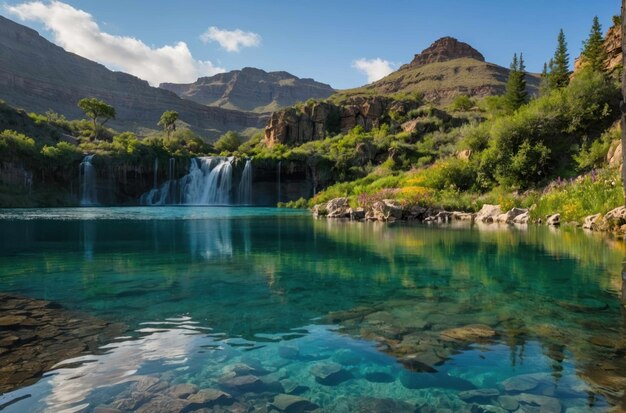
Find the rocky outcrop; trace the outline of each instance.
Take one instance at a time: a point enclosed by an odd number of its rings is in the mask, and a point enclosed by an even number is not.
[[[327,136],[341,132],[345,133],[357,126],[361,126],[367,131],[379,126],[388,119],[391,112],[402,115],[418,107],[419,103],[411,100],[400,101],[389,98],[376,96],[367,98],[361,97],[347,100],[345,103],[339,104],[328,102],[316,102],[307,104],[300,108],[294,107],[275,112],[271,116],[265,130],[265,143],[269,146],[279,143],[287,145],[299,145],[306,142],[323,139]]]
[[[622,147],[621,141],[614,141],[611,145],[607,154],[607,160],[609,167],[622,167],[623,160],[623,156]]]
[[[33,30],[0,16],[0,98],[13,106],[40,113],[52,110],[72,119],[85,117],[76,104],[83,97],[94,97],[102,99],[116,108],[117,117],[106,125],[121,130],[159,129],[157,122],[164,111],[171,110],[179,112],[181,121],[185,122],[189,127],[207,137],[214,137],[228,130],[242,130],[250,127],[261,128],[267,119],[257,114],[205,106],[180,98],[171,92],[152,87],[145,81],[131,75],[119,72],[114,72],[99,64],[69,52],[51,43]]]
[[[487,223],[491,223],[496,221],[497,219],[502,213],[500,205],[484,204],[481,209],[477,214],[475,218],[477,222]]]
[[[496,222],[503,223],[510,223],[515,222],[515,219],[524,214],[528,215],[528,210],[526,209],[517,208],[513,208],[505,213],[498,215],[496,219]]]
[[[209,77],[199,78],[196,82],[189,84],[162,83],[159,87],[175,93],[182,98],[190,100],[203,105],[261,113],[269,112],[293,105],[299,102],[304,102],[310,99],[325,99],[335,92],[333,88],[326,84],[317,82],[312,79],[302,79],[283,71],[275,72],[267,72],[254,68],[247,67],[242,69],[219,74]]]
[[[483,55],[471,46],[452,37],[443,37],[432,44],[420,53],[416,54],[409,66],[418,67],[434,63],[443,62],[463,58],[469,58],[484,62],[485,60]]]

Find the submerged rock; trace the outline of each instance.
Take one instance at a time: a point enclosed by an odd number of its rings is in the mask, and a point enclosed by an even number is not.
[[[225,392],[215,389],[202,389],[195,394],[191,395],[187,400],[191,403],[193,408],[207,407],[211,407],[215,405],[227,405],[232,404],[234,400],[231,395]]]
[[[463,391],[476,389],[476,386],[464,379],[439,372],[435,373],[421,373],[403,372],[400,376],[400,380],[403,386],[409,389],[415,389],[438,388],[451,389]]]
[[[386,398],[362,397],[355,401],[354,405],[350,406],[350,411],[354,412],[365,413],[413,413],[416,411],[416,407],[409,403],[403,401]]]
[[[375,383],[391,383],[395,381],[395,378],[391,375],[385,372],[371,372],[364,374],[364,377],[367,381]]]
[[[547,373],[535,373],[531,374],[527,374],[515,376],[505,380],[501,383],[505,391],[510,392],[524,392],[532,390],[538,387],[541,383],[549,382],[551,376]]]
[[[299,413],[308,412],[317,409],[319,406],[313,403],[308,400],[301,397],[287,394],[279,394],[274,397],[272,406],[277,409],[281,412],[288,413]]]
[[[174,386],[169,389],[168,393],[171,397],[178,398],[182,398],[184,399],[193,394],[198,392],[198,386],[192,384],[186,383],[184,384],[179,384]]]
[[[496,336],[496,332],[490,326],[479,324],[474,324],[461,327],[454,328],[442,331],[441,336],[445,339],[451,339],[463,341],[469,341],[489,339]]]
[[[352,375],[339,364],[332,362],[316,363],[310,370],[311,373],[315,378],[318,383],[325,385],[336,385],[353,377]]]
[[[466,402],[488,402],[499,396],[500,392],[496,389],[492,388],[483,388],[472,390],[459,392],[458,394],[459,398]]]

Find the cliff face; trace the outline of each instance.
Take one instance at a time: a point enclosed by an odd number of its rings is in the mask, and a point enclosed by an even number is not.
[[[368,98],[358,97],[347,101],[341,105],[328,102],[316,102],[300,108],[289,108],[273,113],[265,130],[265,143],[269,146],[279,143],[287,145],[298,145],[310,141],[323,139],[327,136],[341,132],[346,133],[359,124],[367,131],[379,126],[388,118],[392,111],[401,115],[418,107],[419,103],[415,101],[399,101],[385,97],[372,97]]]
[[[158,129],[157,123],[162,113],[167,110],[178,111],[182,121],[204,136],[215,137],[228,130],[241,130],[251,127],[261,127],[266,119],[256,114],[208,107],[180,98],[171,92],[150,86],[146,81],[124,73],[111,71],[99,64],[68,52],[46,40],[33,30],[0,16],[0,98],[14,106],[41,113],[52,110],[71,118],[80,118],[84,116],[77,106],[78,100],[84,97],[97,97],[114,106],[117,111],[117,118],[109,122],[110,126],[120,130]]]
[[[311,79],[302,79],[285,72],[266,72],[262,70],[253,68],[246,68],[208,77],[199,78],[196,82],[189,84],[162,83],[159,88],[171,91],[183,98],[205,105],[260,113],[268,112],[292,105],[298,102],[303,102],[311,98],[320,99],[328,97],[335,92],[329,85],[317,82]]]
[[[340,91],[336,96],[343,97],[366,96],[376,95],[389,96],[399,93],[417,93],[423,95],[426,100],[435,104],[445,105],[449,103],[457,96],[462,94],[477,97],[482,97],[504,93],[509,73],[508,69],[485,61],[484,56],[468,44],[448,36],[438,40],[413,58],[411,63],[403,65],[400,69],[373,83],[359,88]],[[534,94],[538,93],[540,79],[538,75],[527,73],[527,86],[529,93]]]

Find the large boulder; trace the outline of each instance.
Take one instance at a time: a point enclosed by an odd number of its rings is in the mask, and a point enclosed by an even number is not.
[[[609,227],[610,228],[619,227],[626,224],[626,207],[622,206],[609,211],[604,217],[604,220]]]
[[[327,218],[350,218],[350,209],[349,202],[348,198],[343,197],[333,199],[327,202],[325,208],[327,212]]]
[[[397,220],[401,220],[403,216],[403,210],[400,204],[394,200],[387,199],[375,202],[367,213],[366,215],[366,219],[370,220],[386,222],[393,222]]]
[[[480,211],[476,214],[475,219],[476,222],[491,223],[495,221],[502,213],[500,205],[484,204]]]
[[[523,213],[519,215],[518,215],[514,218],[512,222],[515,224],[528,224],[530,220],[530,215],[529,211],[527,211]]]
[[[514,222],[515,218],[523,214],[528,213],[528,209],[515,208],[513,208],[505,213],[504,213],[497,216],[496,221],[500,223],[510,223]]]

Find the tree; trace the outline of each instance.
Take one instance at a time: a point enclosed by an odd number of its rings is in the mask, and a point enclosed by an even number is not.
[[[505,101],[509,110],[514,111],[516,110],[528,101],[528,94],[526,90],[526,78],[524,61],[521,53],[518,61],[517,53],[515,54],[510,69],[509,77],[507,83],[505,95]]]
[[[590,33],[588,38],[584,43],[584,47],[582,53],[582,58],[583,64],[587,65],[596,71],[604,71],[605,69],[606,52],[604,48],[604,40],[600,23],[598,17],[594,17]]]
[[[94,129],[94,139],[97,139],[101,128],[108,120],[115,118],[116,112],[114,107],[97,98],[83,98],[78,103],[78,107],[84,111],[87,117],[88,117],[92,120]]]
[[[176,121],[178,120],[179,116],[178,112],[174,111],[165,111],[162,115],[157,125],[162,126],[166,132],[168,139],[170,136],[172,131],[176,131]]]
[[[215,142],[214,146],[218,151],[223,152],[225,151],[230,152],[237,150],[240,145],[241,145],[242,141],[241,137],[237,133],[232,131],[229,131],[223,135]]]
[[[565,36],[563,31],[561,28],[557,40],[557,48],[549,66],[550,73],[549,74],[549,83],[550,89],[557,89],[562,88],[568,85],[570,73],[569,68],[569,56]]]

